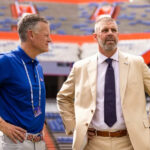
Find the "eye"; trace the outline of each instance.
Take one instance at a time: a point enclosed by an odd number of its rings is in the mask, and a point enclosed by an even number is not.
[[[49,35],[47,34],[43,35],[46,37],[49,37]]]
[[[115,29],[111,29],[111,31],[115,33],[116,32],[118,31],[114,28]]]
[[[104,29],[100,32],[105,33],[109,32],[108,31],[108,29]]]

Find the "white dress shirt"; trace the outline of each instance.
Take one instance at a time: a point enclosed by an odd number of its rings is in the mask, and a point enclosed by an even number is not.
[[[98,60],[97,77],[97,91],[96,106],[96,110],[92,120],[91,125],[92,127],[98,130],[106,130],[111,131],[115,130],[126,129],[125,123],[122,111],[121,104],[120,89],[119,72],[119,66],[118,51],[116,51],[116,52],[111,58],[113,59],[112,64],[112,65],[114,69],[115,76],[115,80],[116,98],[116,104],[117,122],[111,127],[109,127],[104,121],[104,89],[105,75],[108,64],[104,61],[108,58],[100,53],[98,55]]]

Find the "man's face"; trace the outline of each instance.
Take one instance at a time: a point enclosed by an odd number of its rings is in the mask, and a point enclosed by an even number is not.
[[[38,23],[35,28],[33,32],[33,36],[32,45],[36,51],[38,51],[39,54],[44,52],[48,52],[48,46],[49,42],[51,42],[50,36],[50,32],[49,25],[46,23],[42,22],[38,22]]]
[[[108,52],[115,51],[117,49],[118,37],[118,31],[117,26],[114,22],[110,21],[108,22],[101,22],[100,24],[100,28],[96,35],[96,36],[99,46],[101,50],[107,53]]]

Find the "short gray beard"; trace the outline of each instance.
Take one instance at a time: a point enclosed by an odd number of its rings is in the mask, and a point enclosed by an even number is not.
[[[112,51],[117,48],[117,44],[105,45],[101,42],[99,38],[97,38],[98,42],[99,45],[106,51]]]
[[[111,51],[117,48],[117,44],[113,44],[111,45],[105,45],[103,46],[106,51]]]

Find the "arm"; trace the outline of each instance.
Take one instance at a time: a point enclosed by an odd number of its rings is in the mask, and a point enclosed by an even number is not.
[[[66,132],[66,134],[72,134],[73,131],[75,126],[75,120],[74,103],[74,96],[75,86],[74,81],[75,83],[74,79],[75,81],[74,72],[74,66],[70,73],[67,79],[63,85],[61,89],[58,93],[57,97],[57,101],[58,109],[62,118],[65,128]]]
[[[144,83],[144,87],[146,92],[150,97],[150,68],[142,61],[143,75]]]
[[[145,64],[143,60],[142,61],[143,74],[144,84],[145,91],[150,97],[150,68]],[[149,120],[149,124],[150,122],[150,106],[148,110],[149,112],[148,116]]]
[[[17,143],[17,139],[18,140],[22,143],[25,138],[25,134],[27,132],[23,129],[19,127],[13,125],[7,122],[1,117],[0,116],[0,131],[1,131],[6,135],[15,143]],[[3,86],[9,79],[11,75],[11,66],[9,60],[7,56],[3,54],[0,54],[0,75],[1,73],[0,80],[0,85],[2,89],[3,87]],[[1,116],[1,113],[0,115]]]

